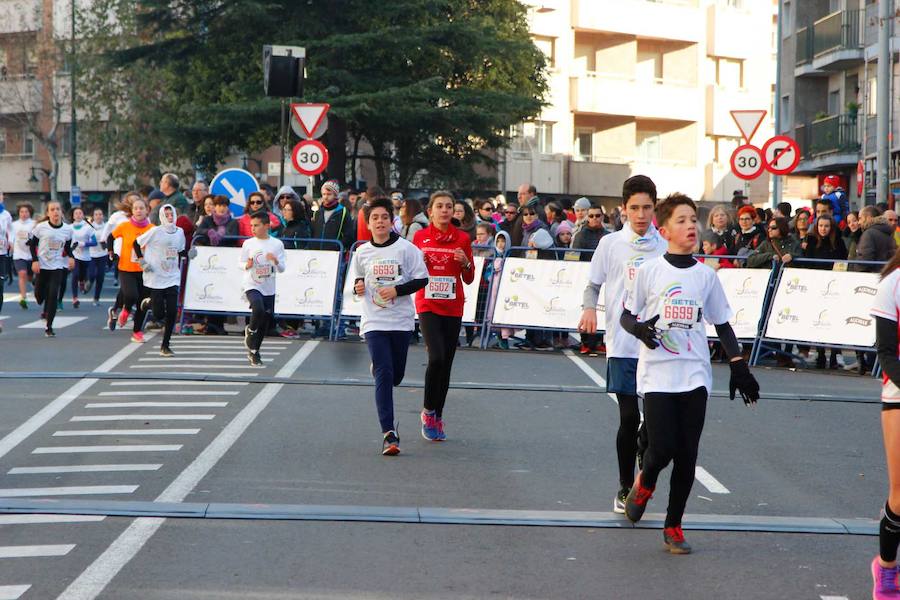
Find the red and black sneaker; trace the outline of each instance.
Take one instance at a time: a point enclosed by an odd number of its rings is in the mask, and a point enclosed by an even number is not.
[[[648,502],[652,497],[653,492],[655,488],[646,488],[641,483],[641,475],[639,472],[625,502],[625,513],[628,519],[634,523],[638,522],[642,517],[645,511]]]
[[[674,527],[668,527],[664,528],[664,544],[667,550],[673,554],[687,554],[691,553],[691,547],[686,541],[681,526],[676,526]]]
[[[581,355],[585,355],[590,354],[591,350],[586,344],[582,343],[580,346],[579,353]]]

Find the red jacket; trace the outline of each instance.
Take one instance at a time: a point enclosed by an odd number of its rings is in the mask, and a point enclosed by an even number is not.
[[[365,217],[363,209],[358,210],[357,223],[357,241],[371,241],[371,233],[369,230]]]
[[[237,219],[238,223],[238,234],[243,237],[253,237],[250,220],[250,214],[245,212],[242,216]],[[270,230],[275,230],[279,228],[281,224],[277,216],[273,213],[269,212]]]
[[[735,268],[735,265],[730,258],[719,258],[719,268]],[[712,253],[713,256],[723,256],[728,255],[728,251],[726,247],[721,246]],[[700,258],[699,261],[701,262],[705,262],[705,258]]]
[[[472,283],[475,273],[470,238],[466,233],[451,225],[445,233],[431,225],[414,234],[413,244],[423,252],[425,263],[429,273],[429,285],[417,292],[415,299],[417,313],[431,312],[438,315],[456,317],[462,317],[465,300],[463,286],[463,281],[467,284]],[[426,292],[434,286],[440,284],[439,277],[451,277],[455,279],[452,299],[436,298],[426,298]],[[456,248],[462,249],[469,261],[471,267],[465,270],[452,256]],[[449,290],[437,289],[431,293],[441,294]]]

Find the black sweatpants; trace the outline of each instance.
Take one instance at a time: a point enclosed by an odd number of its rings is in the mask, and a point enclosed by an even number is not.
[[[52,329],[53,322],[57,311],[59,294],[61,289],[64,291],[63,282],[68,271],[65,269],[41,269],[38,274],[34,289],[35,300],[38,304],[42,304],[46,315],[46,329]]]
[[[634,470],[638,447],[638,432],[640,424],[640,417],[638,396],[618,393],[616,394],[620,415],[620,421],[616,441],[620,484],[621,488],[630,489],[634,482]]]
[[[245,295],[250,305],[251,313],[249,324],[248,326],[251,332],[251,338],[250,343],[251,349],[258,352],[261,346],[263,338],[266,335],[269,323],[274,323],[274,315],[275,295],[267,296],[261,294],[258,290],[251,289],[246,291]]]
[[[644,397],[644,415],[649,445],[644,455],[640,481],[643,487],[655,488],[659,473],[672,461],[673,469],[670,480],[670,491],[665,526],[672,527],[680,525],[694,480],[699,443],[704,424],[708,392],[704,386],[687,392],[673,393],[647,393]]]
[[[141,272],[130,272],[119,270],[119,277],[120,287],[123,298],[123,309],[133,313],[133,332],[138,332],[142,329],[145,313],[141,306],[142,300],[148,297],[147,289],[143,284],[143,276]]]
[[[178,303],[178,296],[179,290],[178,286],[173,286],[163,289],[157,289],[149,288],[151,301],[151,308],[155,320],[164,320],[164,333],[161,346],[163,348],[168,348],[177,317]]]
[[[428,411],[434,411],[437,417],[441,418],[449,387],[452,366],[457,346],[462,318],[438,315],[431,312],[419,313],[420,328],[426,347],[428,355],[428,362],[425,375],[424,394],[424,408]]]
[[[75,267],[73,273],[72,273],[71,286],[72,295],[73,299],[77,299],[79,294],[79,287],[84,285],[88,278],[88,273],[90,268],[91,262],[90,260],[86,261],[75,259]]]

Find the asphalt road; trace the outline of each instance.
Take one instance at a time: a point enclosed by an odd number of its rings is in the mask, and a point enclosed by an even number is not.
[[[609,513],[617,482],[614,439],[618,416],[615,402],[597,387],[605,374],[605,360],[552,353],[460,350],[445,414],[448,442],[430,445],[417,434],[425,349],[411,346],[406,385],[395,393],[403,454],[395,459],[382,458],[367,352],[363,344],[266,339],[263,370],[247,367],[238,337],[176,337],[176,360],[160,359],[156,337],[142,346],[128,342],[128,332],[102,330],[104,307],[66,308],[60,316],[85,318],[57,330],[58,338],[44,339],[41,328],[21,328],[37,320],[37,314],[7,302],[0,339],[0,506],[33,505],[49,497],[58,511],[110,512],[112,507],[140,510],[205,507],[195,518],[0,514],[0,598],[723,598],[869,598],[868,564],[878,545],[871,532],[886,490],[875,379],[815,372],[755,369],[766,397],[755,411],[715,394],[711,399],[685,531],[696,553],[678,558],[662,552],[658,518],[665,507],[667,477],[662,477],[643,529],[634,529]],[[318,518],[210,518],[220,503],[265,517],[268,505],[292,505],[281,512],[318,504]],[[855,518],[859,535],[816,531],[816,523]],[[394,510],[398,522],[347,521]],[[507,525],[469,523],[505,510]],[[727,368],[715,366],[715,392],[727,388]],[[764,532],[777,525],[803,533]]]

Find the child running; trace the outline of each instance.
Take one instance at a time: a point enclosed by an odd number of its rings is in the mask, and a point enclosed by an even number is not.
[[[121,202],[116,205],[117,210],[111,214],[101,234],[101,242],[108,254],[108,260],[118,281],[118,258],[122,252],[122,239],[115,239],[111,247],[108,242],[112,232],[120,225],[128,221],[131,216],[131,205],[134,199],[142,198],[137,192],[129,192]],[[108,316],[107,325],[110,330],[114,330],[118,321],[118,311],[122,309],[124,301],[123,289],[119,286],[114,304],[107,310]]]
[[[73,247],[76,242],[77,244],[73,251],[74,264],[71,285],[73,308],[80,308],[79,291],[84,294],[90,262],[90,251],[89,246],[94,238],[94,230],[84,217],[84,210],[80,207],[73,207],[70,214],[73,233]]]
[[[635,460],[637,456],[640,418],[636,376],[640,343],[632,336],[620,330],[619,321],[627,293],[632,289],[636,273],[648,261],[665,253],[665,243],[652,223],[657,196],[656,186],[649,177],[636,175],[623,182],[622,209],[628,220],[620,231],[605,235],[601,238],[591,260],[588,285],[585,289],[579,331],[583,334],[593,335],[597,330],[596,307],[602,285],[606,310],[607,392],[616,394],[620,418],[616,441],[619,477],[619,489],[614,498],[613,511],[622,515],[625,511],[625,499],[634,481]]]
[[[269,235],[269,214],[263,210],[252,214],[250,219],[252,238],[246,240],[242,245],[239,263],[244,272],[242,291],[250,305],[251,313],[250,322],[245,328],[244,342],[248,352],[248,358],[252,367],[264,367],[259,351],[267,329],[274,319],[274,312],[276,288],[276,272],[283,273],[286,267],[285,263],[286,259],[283,242]]]
[[[354,294],[363,297],[360,331],[366,342],[372,361],[372,371],[375,381],[375,400],[383,436],[382,455],[392,456],[400,453],[399,438],[394,420],[393,388],[402,382],[405,372],[409,344],[415,321],[415,310],[411,296],[428,284],[428,272],[421,252],[411,243],[392,231],[392,202],[385,197],[373,201],[362,209],[372,237],[370,241],[357,248],[351,260],[350,272],[355,279]]]
[[[118,326],[123,328],[130,313],[134,311],[131,341],[144,343],[143,329],[145,312],[142,301],[147,295],[143,282],[141,266],[138,262],[138,257],[133,248],[134,241],[153,226],[147,217],[149,205],[136,194],[131,203],[131,218],[116,226],[107,240],[107,248],[114,248],[116,240],[122,239],[118,262],[119,279],[123,300],[123,309],[118,318]]]
[[[164,204],[159,211],[160,226],[152,228],[139,236],[134,243],[134,251],[140,259],[143,275],[143,283],[150,293],[151,309],[156,320],[164,319],[164,332],[160,352],[160,356],[171,357],[175,355],[169,347],[177,316],[179,288],[181,279],[180,258],[186,256],[186,240],[183,230],[176,225],[177,214],[172,204]]]
[[[422,436],[429,441],[444,441],[446,437],[443,426],[443,410],[449,388],[452,366],[458,343],[464,305],[463,283],[473,283],[475,272],[469,235],[451,225],[455,200],[449,191],[438,191],[431,194],[428,206],[431,224],[415,234],[413,243],[423,252],[429,275],[428,285],[416,292],[416,304],[421,330],[427,348],[428,356],[424,388],[424,406],[421,414]]]
[[[695,203],[685,195],[673,194],[657,206],[656,213],[661,235],[668,241],[668,251],[664,256],[647,262],[638,272],[620,319],[621,327],[642,342],[637,370],[637,392],[643,396],[648,443],[642,467],[626,500],[625,513],[632,522],[640,520],[655,488],[658,474],[673,461],[669,499],[663,534],[665,547],[673,554],[686,554],[692,551],[682,532],[681,522],[693,482],[700,438],[704,424],[707,399],[712,386],[711,366],[704,320],[714,325],[729,360],[731,369],[730,391],[731,399],[738,390],[747,405],[755,404],[759,397],[759,386],[741,355],[741,350],[729,321],[733,314],[718,277],[711,268],[695,260],[692,255],[697,242],[697,216]],[[638,316],[653,316],[639,321]]]
[[[900,355],[900,336],[898,332],[898,316],[900,312],[900,251],[883,268],[876,297],[871,312],[876,321],[876,347],[879,361],[883,371],[881,425],[886,456],[889,491],[882,513],[879,529],[879,555],[872,559],[873,593],[874,600],[900,599],[900,569],[897,562],[898,546],[900,542]]]
[[[37,223],[33,220],[34,208],[30,203],[22,203],[17,206],[18,219],[12,223],[11,228],[14,267],[18,276],[18,286],[20,295],[19,304],[22,309],[27,309],[26,291],[28,282],[34,277],[31,268],[32,256],[28,244],[31,233]]]
[[[93,306],[98,306],[103,286],[108,258],[103,242],[102,233],[106,227],[103,209],[98,207],[93,210],[93,218],[90,224],[93,230],[89,246],[90,265],[88,271],[88,276],[84,291],[88,294],[93,288]]]
[[[38,304],[43,304],[46,322],[45,335],[50,338],[55,337],[53,325],[58,305],[58,296],[68,268],[74,267],[72,256],[72,227],[63,221],[61,204],[52,200],[47,206],[47,218],[35,226],[31,233],[29,244],[32,260],[31,268],[37,279],[34,288],[35,299]]]

